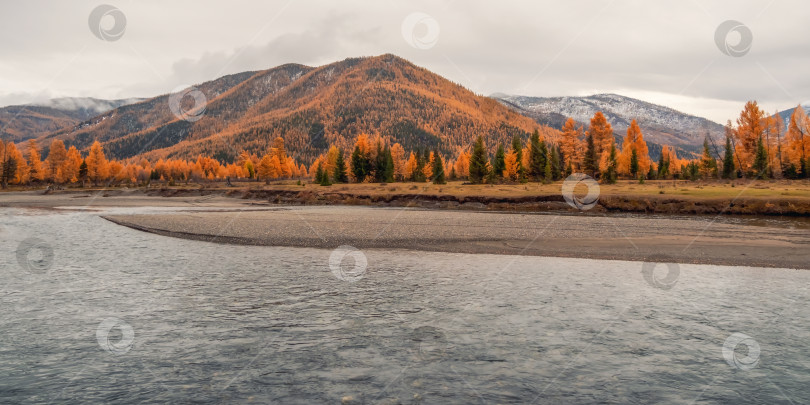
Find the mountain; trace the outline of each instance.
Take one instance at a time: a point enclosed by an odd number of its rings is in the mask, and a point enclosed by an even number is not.
[[[785,125],[785,130],[788,128],[792,114],[796,107],[793,107],[779,112],[778,114],[782,119]],[[801,104],[802,109],[807,113],[810,109],[810,102],[805,102]]]
[[[656,155],[664,143],[689,154],[700,153],[705,135],[710,134],[715,143],[722,139],[725,133],[723,126],[707,119],[685,114],[670,108],[615,94],[600,94],[584,97],[533,97],[499,94],[491,95],[505,105],[534,119],[539,123],[559,129],[569,116],[587,128],[591,118],[598,111],[602,111],[613,127],[618,140],[623,138],[632,120],[636,119],[642,129],[646,141],[653,144],[650,149],[651,155]]]
[[[490,98],[478,95],[444,78],[393,55],[387,54],[382,56],[348,59],[318,67],[289,64],[262,71],[241,73],[220,78],[196,86],[207,98],[205,112],[197,122],[187,122],[173,115],[169,107],[169,95],[163,95],[114,109],[71,128],[58,131],[41,138],[43,145],[58,137],[82,150],[98,139],[110,155],[120,159],[142,155],[151,159],[171,157],[191,158],[204,154],[223,160],[230,160],[243,150],[253,153],[265,153],[275,136],[283,136],[287,149],[293,157],[309,163],[331,143],[349,149],[359,133],[378,134],[409,149],[439,146],[443,151],[455,154],[459,146],[470,147],[478,134],[486,135],[488,146],[494,150],[497,142],[507,142],[515,133],[525,137],[539,125],[533,120],[513,111]],[[190,106],[193,100],[183,100]]]
[[[109,111],[124,105],[130,104],[142,100],[137,98],[131,99],[109,100],[90,98],[66,97],[68,98],[57,98],[34,104],[9,106],[0,108],[0,139],[7,141],[21,142],[32,138],[36,138],[61,129],[73,127],[79,123],[92,117]]]

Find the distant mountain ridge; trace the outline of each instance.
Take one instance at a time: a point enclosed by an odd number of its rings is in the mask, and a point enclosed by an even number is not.
[[[587,128],[591,118],[598,111],[602,111],[613,127],[617,137],[624,137],[631,121],[636,119],[643,131],[645,140],[657,145],[650,150],[660,150],[660,145],[667,144],[688,153],[700,153],[704,138],[708,133],[716,143],[724,136],[724,127],[707,119],[683,113],[671,108],[616,94],[599,94],[582,97],[535,97],[499,94],[493,94],[492,97],[543,124],[559,128],[569,116]]]
[[[782,119],[785,125],[785,129],[787,129],[789,125],[791,117],[795,109],[795,107],[778,112],[778,114]],[[810,101],[801,103],[801,107],[806,113],[810,111]]]
[[[177,118],[168,107],[169,94],[120,107],[86,121],[75,127],[63,129],[39,138],[43,145],[58,137],[83,150],[97,139],[111,156],[121,159],[142,155],[151,159],[173,157],[194,158],[200,153],[228,162],[243,150],[253,153],[265,153],[275,137],[282,136],[291,155],[304,162],[309,162],[331,145],[350,148],[359,133],[378,134],[402,145],[407,149],[440,147],[444,152],[456,154],[458,147],[470,147],[478,134],[484,135],[493,152],[498,143],[507,143],[515,133],[525,138],[539,125],[531,119],[509,109],[492,99],[475,94],[463,87],[394,55],[388,54],[374,57],[352,58],[318,67],[290,64],[255,72],[245,72],[222,77],[196,86],[208,99],[204,115],[198,121],[190,122]]]
[[[0,139],[20,142],[30,139],[39,137],[49,133],[74,126],[81,122],[124,105],[135,103],[143,99],[135,98],[112,100],[107,100],[85,97],[64,97],[23,105],[13,105],[0,108]]]

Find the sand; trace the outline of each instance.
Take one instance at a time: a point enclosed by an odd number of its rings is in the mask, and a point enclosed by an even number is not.
[[[810,227],[805,219],[749,218],[718,216],[686,216],[548,213],[541,214],[344,206],[287,206],[223,197],[151,197],[138,193],[105,197],[92,194],[67,194],[45,195],[34,192],[0,194],[0,206],[41,208],[66,207],[84,208],[122,206],[145,206],[211,208],[211,211],[185,211],[162,214],[105,216],[110,221],[136,229],[167,236],[221,243],[279,246],[294,246],[333,249],[342,245],[350,245],[360,249],[407,249],[421,251],[574,257],[633,261],[690,263],[810,269]]]

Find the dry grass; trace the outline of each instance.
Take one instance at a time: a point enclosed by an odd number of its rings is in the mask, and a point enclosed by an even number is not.
[[[605,196],[650,196],[704,199],[715,198],[747,198],[792,197],[810,200],[810,181],[762,181],[742,180],[718,182],[669,181],[648,181],[643,184],[633,181],[621,181],[612,185],[600,184],[600,195]],[[525,184],[465,185],[461,182],[449,182],[444,185],[435,185],[427,183],[390,183],[382,187],[378,184],[371,183],[324,186],[313,184],[298,185],[290,181],[283,181],[265,185],[261,183],[258,187],[264,189],[287,190],[291,191],[310,190],[318,192],[336,192],[369,195],[416,194],[437,195],[505,197],[517,197],[543,195],[558,195],[561,191],[562,181],[547,184],[531,183]],[[256,182],[239,182],[235,187],[257,187]],[[586,186],[580,183],[575,190],[577,194],[586,192]]]

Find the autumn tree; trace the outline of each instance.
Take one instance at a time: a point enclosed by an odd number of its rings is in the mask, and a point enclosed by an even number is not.
[[[28,141],[27,154],[29,173],[29,181],[41,181],[45,179],[46,175],[46,171],[41,159],[40,151],[36,142],[33,138]]]
[[[470,155],[469,151],[465,150],[460,150],[458,157],[454,163],[454,167],[455,173],[459,178],[466,179],[469,177],[470,161]]]
[[[740,162],[740,170],[749,175],[754,175],[754,171],[753,166],[756,153],[757,153],[759,140],[764,135],[765,129],[764,111],[761,110],[755,101],[748,101],[737,120],[737,127],[734,133],[736,137],[735,148],[735,152]]]
[[[96,185],[107,178],[109,174],[109,164],[104,154],[101,144],[96,140],[92,145],[85,161],[87,165],[87,177]]]
[[[718,170],[717,166],[717,162],[713,155],[711,154],[709,146],[709,140],[708,136],[704,138],[703,148],[703,152],[701,160],[700,167],[701,173],[704,178],[716,178]]]
[[[627,134],[623,140],[621,152],[618,158],[618,173],[624,175],[628,175],[632,178],[637,178],[639,173],[648,173],[651,162],[647,145],[643,138],[643,134],[636,120],[632,120],[630,125],[627,130]]]
[[[482,136],[480,134],[476,140],[474,145],[472,154],[470,158],[469,172],[470,182],[477,184],[481,184],[488,174],[486,149],[485,148]]]
[[[510,181],[519,181],[519,169],[518,156],[515,151],[510,149],[510,152],[505,155],[502,176]],[[495,165],[493,163],[493,170],[497,170]]]
[[[612,144],[609,152],[606,159],[607,164],[604,173],[604,181],[609,184],[613,184],[616,183],[617,177],[617,154],[615,144]]]
[[[810,158],[810,137],[808,131],[810,128],[810,121],[800,104],[794,110],[791,116],[786,137],[788,166],[792,166],[791,171],[796,173],[795,177],[807,177],[808,156]]]
[[[398,143],[394,143],[391,147],[390,153],[391,153],[393,163],[394,179],[401,181],[405,180],[406,174],[405,166],[407,162],[405,158],[405,151],[403,147]]]
[[[572,118],[568,118],[562,128],[562,133],[560,141],[560,147],[561,153],[565,158],[568,166],[572,172],[577,172],[581,171],[584,158],[584,151],[580,138],[582,135],[582,127],[577,127],[575,122]]]
[[[522,182],[526,182],[526,169],[523,163],[523,150],[522,143],[519,136],[517,134],[513,136],[512,145],[512,150],[516,155],[517,162],[518,168],[518,181]]]
[[[46,177],[47,179],[58,183],[62,183],[66,182],[60,172],[67,158],[67,150],[63,141],[58,139],[51,142],[47,159],[45,164],[47,173]]]
[[[601,111],[597,111],[594,116],[590,121],[590,126],[587,133],[593,137],[597,161],[600,165],[599,170],[604,170],[608,157],[611,146],[615,143],[614,139],[612,126]]]
[[[6,145],[0,139],[0,183],[3,189],[7,188],[9,183],[13,181],[16,177],[18,152],[14,144],[10,140]]]

